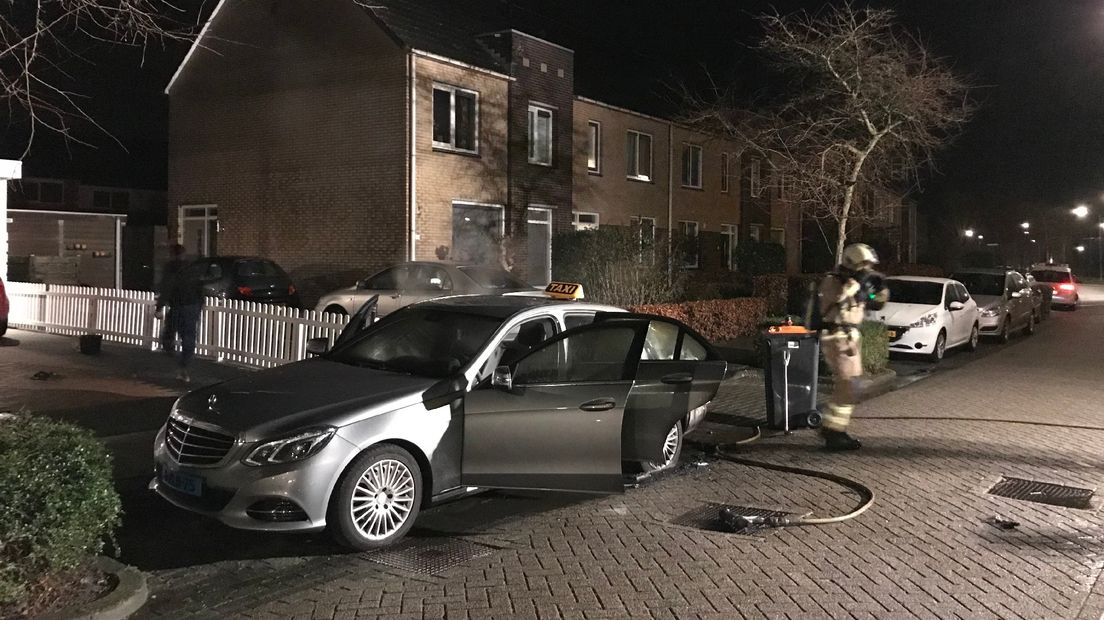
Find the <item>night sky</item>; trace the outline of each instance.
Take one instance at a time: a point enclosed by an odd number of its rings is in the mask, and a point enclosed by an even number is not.
[[[896,9],[903,25],[921,36],[925,43],[977,86],[974,96],[980,107],[975,118],[953,145],[938,154],[938,171],[928,175],[915,198],[923,210],[955,225],[975,225],[997,235],[1012,222],[1047,209],[1058,211],[1086,200],[1104,209],[1104,12],[1104,2],[1096,0],[871,0],[872,4]],[[761,59],[748,48],[758,34],[754,16],[775,6],[784,13],[799,7],[817,8],[823,3],[797,0],[716,0],[640,1],[513,0],[508,11],[515,26],[575,49],[578,93],[663,114],[678,108],[669,85],[681,82],[698,85],[706,74],[751,93],[770,85]],[[129,153],[102,136],[86,132],[100,147],[94,151],[74,146],[70,156],[54,140],[42,139],[27,161],[26,175],[71,176],[93,182],[130,183],[144,187],[165,187],[165,103],[161,91],[185,49],[152,50],[142,68],[134,52],[95,54],[95,64],[74,68],[78,90],[91,96],[88,108],[124,143]],[[4,136],[4,155],[14,155],[17,133],[10,128]]]

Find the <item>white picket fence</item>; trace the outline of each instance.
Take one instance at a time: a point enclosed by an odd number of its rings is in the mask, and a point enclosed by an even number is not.
[[[143,347],[153,350],[160,349],[161,320],[156,318],[154,294],[150,292],[71,286],[11,282],[6,285],[10,304],[9,325],[14,328],[67,335],[100,334],[105,340]],[[332,343],[349,320],[346,316],[243,301],[207,298],[197,332],[197,355],[219,361],[264,368],[305,359],[307,339],[326,336]]]

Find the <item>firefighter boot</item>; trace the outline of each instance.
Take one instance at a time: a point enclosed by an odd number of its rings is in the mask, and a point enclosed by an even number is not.
[[[862,445],[860,441],[850,436],[847,432],[832,430],[826,428],[821,430],[821,434],[825,441],[825,446],[828,451],[839,451],[858,450]]]

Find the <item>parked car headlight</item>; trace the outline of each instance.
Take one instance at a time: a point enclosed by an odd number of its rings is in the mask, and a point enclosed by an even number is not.
[[[927,327],[935,324],[937,320],[937,314],[933,312],[923,316],[916,321],[910,324],[910,328],[918,328]]]
[[[980,310],[980,315],[984,317],[996,317],[999,313],[999,308],[995,307],[991,307],[989,308],[985,308]]]
[[[264,442],[255,447],[242,462],[248,465],[257,466],[289,463],[299,461],[310,457],[322,450],[336,432],[334,428],[321,428],[302,432],[286,438]]]

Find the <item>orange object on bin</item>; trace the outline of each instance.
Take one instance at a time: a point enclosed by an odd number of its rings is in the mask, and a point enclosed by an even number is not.
[[[795,334],[807,334],[814,333],[803,326],[797,325],[782,325],[780,326],[773,326],[768,328],[768,333]]]

